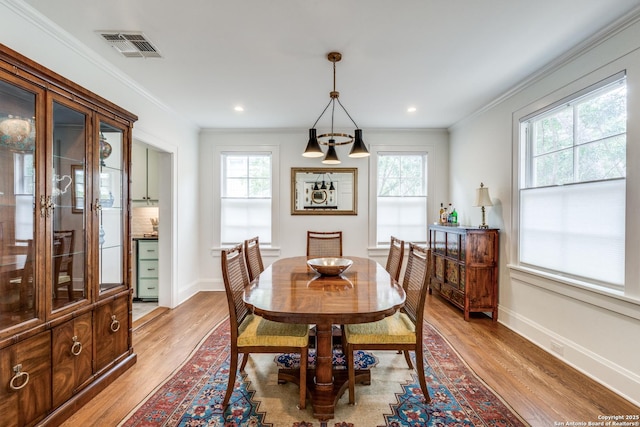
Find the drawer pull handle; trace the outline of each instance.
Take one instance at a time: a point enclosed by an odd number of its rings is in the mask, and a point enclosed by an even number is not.
[[[19,390],[23,388],[28,384],[29,380],[29,373],[22,371],[22,366],[23,365],[19,364],[15,366],[14,365],[13,370],[15,373],[10,382],[10,388],[13,390]],[[19,383],[22,381],[22,384]]]
[[[120,329],[120,322],[116,319],[116,315],[112,315],[112,321],[110,327],[111,331],[115,333],[116,332]]]
[[[146,270],[150,271],[154,271],[157,269],[153,268],[149,268]]]
[[[73,344],[71,348],[71,353],[75,356],[79,356],[82,351],[83,348],[81,342],[79,342],[77,336],[73,336],[72,341],[73,339]]]

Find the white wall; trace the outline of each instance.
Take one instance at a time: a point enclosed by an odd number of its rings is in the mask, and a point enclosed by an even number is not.
[[[607,39],[594,44],[586,51],[534,80],[531,84],[483,112],[453,127],[450,131],[451,166],[450,173],[452,198],[459,207],[465,205],[463,222],[477,224],[480,220],[480,209],[472,207],[475,188],[482,182],[489,187],[494,206],[487,209],[487,223],[501,229],[499,321],[637,404],[640,400],[640,301],[635,293],[638,287],[637,261],[627,268],[627,287],[632,290],[626,295],[614,297],[570,285],[561,281],[521,271],[515,267],[517,225],[514,221],[517,211],[517,184],[512,167],[518,143],[514,135],[514,119],[523,108],[539,108],[555,98],[571,94],[588,82],[594,82],[623,69],[627,70],[628,103],[627,228],[629,235],[638,235],[638,197],[640,182],[637,165],[640,154],[640,127],[637,120],[640,115],[640,40],[640,23],[635,23]],[[635,240],[627,245],[627,259],[637,259],[640,254]]]
[[[177,287],[165,299],[165,305],[172,307],[176,306],[190,295],[189,290],[198,279],[197,246],[193,242],[198,237],[198,199],[197,195],[198,181],[197,169],[198,131],[192,124],[179,121],[180,116],[146,93],[142,86],[132,82],[125,76],[97,57],[77,40],[70,37],[32,11],[28,5],[0,0],[0,15],[4,23],[0,27],[0,39],[1,43],[70,80],[137,115],[139,119],[134,125],[133,137],[172,154],[173,163],[169,171],[178,177],[172,188],[174,212],[174,227],[170,227],[173,245],[172,273]]]
[[[358,169],[358,180],[357,215],[291,215],[291,167],[307,167],[322,168],[321,159],[309,159],[302,156],[308,137],[308,129],[290,130],[203,130],[200,137],[200,160],[201,204],[199,261],[201,266],[202,289],[223,289],[220,261],[220,247],[214,243],[215,223],[218,219],[215,195],[216,177],[220,172],[214,158],[215,146],[236,147],[249,145],[262,146],[278,146],[280,155],[278,160],[279,180],[279,198],[273,197],[279,208],[277,227],[280,231],[273,236],[274,248],[261,250],[266,266],[279,258],[306,254],[306,230],[325,231],[343,230],[343,253],[363,257],[371,257],[382,263],[386,260],[387,251],[370,247],[369,240],[370,219],[369,214],[370,191],[369,159],[349,159],[348,154],[349,147],[338,147],[338,154],[342,162],[338,167],[354,167]],[[363,137],[371,151],[380,146],[417,147],[428,152],[428,177],[429,195],[428,208],[433,222],[437,216],[440,201],[447,199],[448,132],[444,130],[388,130],[364,130]]]

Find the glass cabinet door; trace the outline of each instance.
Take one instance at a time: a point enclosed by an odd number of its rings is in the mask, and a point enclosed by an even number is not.
[[[36,179],[35,162],[37,141],[36,136],[36,106],[39,95],[38,91],[24,88],[3,79],[0,74],[0,331],[12,327],[37,316],[36,298],[35,251],[35,238],[39,212],[36,208]]]
[[[124,219],[126,203],[124,187],[124,130],[115,125],[101,120],[99,124],[99,174],[95,189],[99,187],[99,194],[94,195],[98,213],[99,239],[99,270],[98,274],[100,293],[124,285],[125,232],[124,227]]]
[[[56,310],[78,301],[88,298],[85,267],[87,253],[84,232],[87,226],[85,201],[86,187],[85,173],[86,169],[86,145],[90,113],[78,111],[79,106],[70,107],[54,100],[52,104],[52,127],[51,202],[53,208],[50,213],[52,233],[50,242],[52,258],[51,275],[51,284],[52,310]]]

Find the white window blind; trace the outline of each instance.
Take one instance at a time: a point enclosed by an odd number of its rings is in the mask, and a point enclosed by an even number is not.
[[[624,284],[625,202],[625,179],[589,183],[521,190],[520,199],[520,262],[578,278],[592,279],[602,284],[618,287]]]

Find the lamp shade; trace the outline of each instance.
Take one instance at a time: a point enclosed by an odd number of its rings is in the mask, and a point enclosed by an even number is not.
[[[370,155],[362,138],[362,129],[355,129],[355,135],[354,142],[349,154],[349,157],[354,158],[361,158],[366,157]]]
[[[327,152],[325,157],[322,161],[323,164],[340,164],[341,162],[338,157],[335,149],[335,145],[332,144],[335,143],[335,140],[329,140],[329,144]]]
[[[489,195],[489,191],[487,187],[484,187],[483,183],[481,183],[480,187],[476,189],[476,198],[474,206],[478,207],[487,206],[492,206],[492,203]]]
[[[305,150],[303,154],[304,157],[308,157],[312,158],[325,156],[321,148],[317,138],[317,133],[315,128],[311,128],[313,129],[309,129],[309,138],[308,143]]]

